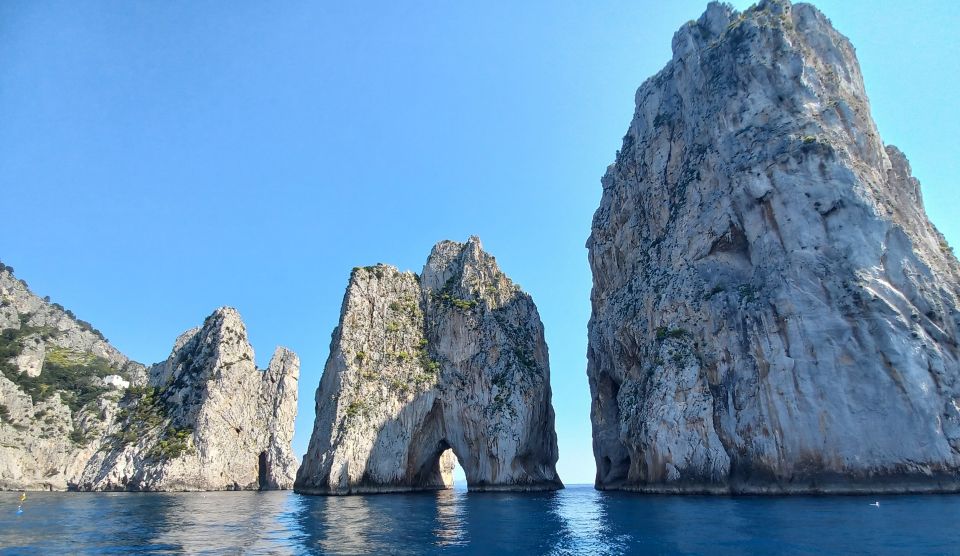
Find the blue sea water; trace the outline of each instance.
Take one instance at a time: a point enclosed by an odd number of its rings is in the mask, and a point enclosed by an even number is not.
[[[468,493],[461,489],[434,493],[328,497],[301,496],[290,492],[157,493],[31,493],[19,516],[17,493],[0,493],[0,554],[172,554],[781,554],[960,554],[960,496],[810,497],[741,497],[657,496],[598,492],[588,486],[573,486],[558,492],[531,494]],[[880,507],[869,505],[879,499]]]

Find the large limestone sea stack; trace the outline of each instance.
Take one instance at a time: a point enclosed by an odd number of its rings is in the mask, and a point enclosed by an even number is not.
[[[203,490],[292,488],[297,462],[290,449],[296,411],[299,362],[294,353],[278,347],[266,371],[258,371],[240,314],[230,308],[217,309],[200,328],[181,334],[168,361],[147,368],[128,359],[107,342],[101,333],[59,305],[35,296],[10,268],[0,264],[0,489],[53,490]]]
[[[501,272],[493,258],[483,250],[477,237],[463,243],[444,241],[435,246],[421,274],[402,272],[388,265],[353,269],[316,399],[316,424],[294,488],[300,493],[341,494],[441,489],[451,487],[454,461],[462,464],[470,490],[543,490],[563,487],[555,471],[557,449],[549,377],[548,355],[539,314],[531,298]]]
[[[742,13],[713,2],[701,18],[684,25],[673,38],[673,59],[636,91],[636,111],[615,162],[602,179],[603,195],[587,245],[594,278],[588,356],[598,488],[666,492],[747,492],[960,491],[960,352],[958,346],[960,267],[943,237],[926,218],[918,184],[903,153],[881,141],[874,124],[853,47],[814,6],[767,0]]]

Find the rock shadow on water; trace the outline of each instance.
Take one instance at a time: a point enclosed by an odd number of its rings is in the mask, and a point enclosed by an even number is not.
[[[312,553],[347,554],[489,554],[494,553],[515,554],[584,553],[578,549],[599,546],[597,538],[580,544],[574,537],[579,530],[564,523],[560,491],[529,493],[501,492],[467,493],[461,489],[406,493],[390,496],[370,495],[344,496],[299,496],[296,524],[300,551]],[[569,512],[577,512],[576,506],[569,506]]]
[[[303,550],[312,553],[359,554],[420,554],[431,549],[465,546],[469,543],[465,529],[465,509],[462,498],[463,494],[450,491],[408,493],[395,496],[362,495],[354,496],[298,496],[298,511],[295,518],[300,534],[299,541]]]

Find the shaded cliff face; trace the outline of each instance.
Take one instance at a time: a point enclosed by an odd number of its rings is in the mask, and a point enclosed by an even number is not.
[[[266,371],[260,371],[255,367],[253,350],[248,341],[245,326],[234,308],[221,308],[208,317],[202,327],[185,333],[178,338],[171,355],[166,361],[150,368],[148,385],[141,389],[131,389],[121,402],[117,418],[101,449],[92,457],[76,482],[76,488],[83,490],[239,490],[292,488],[297,464],[290,447],[296,410],[299,359],[286,348],[277,348]]]
[[[799,492],[956,490],[960,485],[960,401],[958,335],[960,269],[946,242],[925,216],[918,185],[902,152],[883,144],[873,123],[854,49],[813,6],[767,0],[741,14],[713,3],[701,18],[682,27],[673,38],[673,59],[637,91],[635,114],[616,160],[602,179],[603,195],[587,245],[594,279],[588,357],[598,487],[670,492]]]
[[[203,325],[180,336],[168,361],[147,368],[126,358],[108,343],[97,330],[58,305],[37,297],[4,266],[0,268],[0,489],[53,490],[215,490],[245,488],[292,488],[297,462],[290,450],[296,411],[299,361],[294,353],[278,347],[266,371],[257,371],[243,323],[234,309],[218,309]]]
[[[438,489],[452,486],[452,471],[455,460],[463,466],[470,490],[536,490],[561,488],[555,469],[557,453],[549,377],[548,355],[540,319],[533,301],[501,272],[492,257],[483,251],[478,239],[472,238],[466,243],[444,241],[435,246],[420,276],[385,265],[353,269],[316,399],[317,417],[311,443],[297,476],[296,491],[307,493],[340,494]]]

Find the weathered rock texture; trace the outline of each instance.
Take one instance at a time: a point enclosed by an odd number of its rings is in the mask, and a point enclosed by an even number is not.
[[[294,353],[278,347],[267,370],[258,372],[243,324],[235,309],[220,308],[200,327],[180,336],[169,359],[147,369],[121,355],[95,330],[59,306],[37,298],[5,266],[0,271],[0,421],[0,489],[160,490],[291,489],[297,464],[290,449],[296,410],[299,361]]]
[[[871,115],[854,49],[814,7],[785,1],[765,1],[741,14],[715,3],[674,35],[672,61],[637,90],[635,115],[615,161],[602,180],[603,195],[587,245],[594,278],[588,354],[598,488],[669,492],[822,492],[959,490],[960,398],[958,337],[960,268],[942,236],[926,218],[917,183],[902,152],[881,142]]]
[[[26,283],[14,277],[12,269],[0,263],[0,489],[63,490],[83,469],[87,461],[99,448],[99,440],[106,435],[122,392],[104,380],[112,374],[130,383],[141,384],[147,379],[143,366],[129,360],[109,344],[100,333],[61,306],[42,299],[30,292]]]
[[[169,359],[149,369],[149,384],[142,394],[123,403],[110,440],[88,463],[76,486],[83,490],[226,490],[279,489],[292,487],[297,465],[290,448],[296,409],[299,361],[295,354],[283,348],[277,348],[266,371],[257,371],[243,321],[233,308],[220,308],[206,319],[202,328],[191,330],[179,336]]]
[[[548,353],[539,316],[532,299],[500,271],[493,257],[484,252],[477,237],[463,243],[444,241],[435,246],[420,276],[385,265],[353,269],[344,300],[339,325],[334,331],[329,356],[316,397],[316,424],[294,488],[300,493],[339,494],[437,489],[451,487],[454,460],[462,464],[470,490],[543,490],[563,487],[555,471],[557,452],[549,376]]]

